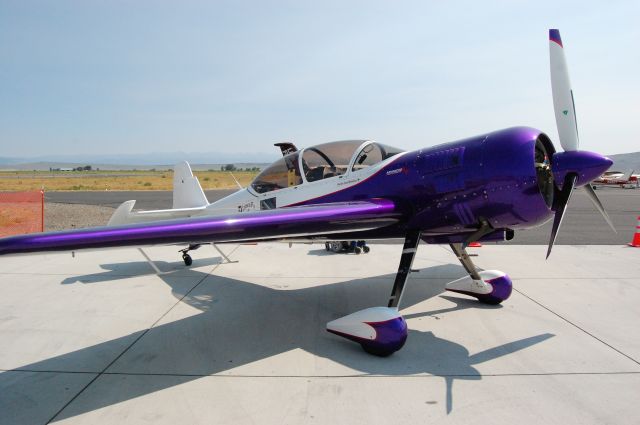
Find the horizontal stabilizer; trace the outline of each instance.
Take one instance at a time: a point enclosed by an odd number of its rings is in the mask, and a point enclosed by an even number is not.
[[[130,200],[122,203],[115,211],[112,215],[107,225],[108,226],[116,226],[126,224],[130,222],[129,217],[136,202],[136,200]]]

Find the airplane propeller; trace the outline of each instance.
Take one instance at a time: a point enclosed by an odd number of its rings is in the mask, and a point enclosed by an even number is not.
[[[548,259],[554,244],[574,188],[578,185],[583,186],[589,198],[611,228],[616,232],[611,220],[590,184],[590,178],[585,182],[580,175],[581,167],[594,169],[598,169],[604,165],[608,168],[612,161],[598,155],[579,151],[579,139],[573,92],[571,87],[565,55],[559,30],[550,28],[549,32],[550,54],[550,68],[553,100],[556,122],[560,143],[565,153],[555,153],[552,158],[552,167],[555,177],[559,177],[562,182],[562,186],[555,185],[553,208],[555,214],[547,252]],[[564,179],[557,168],[564,168]]]

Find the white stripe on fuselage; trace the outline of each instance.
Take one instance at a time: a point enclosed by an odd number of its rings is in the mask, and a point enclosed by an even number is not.
[[[299,185],[281,189],[259,194],[250,187],[240,190],[207,206],[199,215],[221,215],[261,210],[261,203],[267,203],[270,199],[275,198],[275,204],[276,208],[294,205],[302,203],[353,187],[365,181],[388,166],[407,152],[403,152],[372,166],[355,171],[350,171],[340,176],[332,177],[312,182],[305,182]],[[388,173],[390,178],[397,177],[398,172]]]

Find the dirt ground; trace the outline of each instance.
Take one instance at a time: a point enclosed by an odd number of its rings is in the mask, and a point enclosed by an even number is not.
[[[51,231],[100,226],[105,225],[115,210],[114,208],[103,206],[53,203],[45,202],[45,231]]]

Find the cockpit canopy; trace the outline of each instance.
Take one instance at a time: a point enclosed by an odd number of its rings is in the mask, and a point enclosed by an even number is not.
[[[300,171],[298,158],[300,151],[296,151],[281,158],[263,170],[254,180],[250,185],[257,193],[263,193],[298,185],[303,182]]]
[[[326,143],[314,146],[286,155],[263,170],[252,182],[251,186],[258,194],[299,185],[305,182],[312,182],[343,175],[349,172],[355,172],[376,164],[402,152],[402,150],[375,142],[360,140],[351,140]]]

